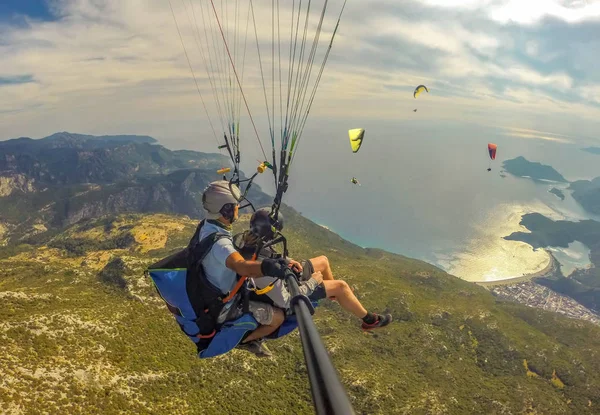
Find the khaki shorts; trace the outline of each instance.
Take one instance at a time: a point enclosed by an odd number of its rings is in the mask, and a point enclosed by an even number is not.
[[[260,325],[271,325],[275,311],[273,306],[267,303],[258,301],[249,301],[249,310]],[[218,323],[221,323],[239,318],[243,313],[240,307],[235,307],[229,310],[224,310],[218,318]],[[299,261],[303,268],[301,277],[301,281],[305,281],[309,280],[314,272],[314,266],[310,260]],[[238,302],[239,294],[235,298],[234,302]]]
[[[260,325],[270,325],[272,322],[274,314],[274,308],[269,304],[262,302],[253,301],[249,301],[249,310]]]
[[[260,325],[269,325],[272,323],[274,314],[274,307],[267,303],[255,301],[249,301],[249,310]],[[219,323],[236,319],[242,316],[243,312],[240,305],[224,312],[222,312],[217,321]]]

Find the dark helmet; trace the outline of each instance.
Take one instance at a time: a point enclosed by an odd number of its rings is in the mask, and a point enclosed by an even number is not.
[[[271,209],[266,207],[258,210],[253,214],[250,220],[250,229],[253,234],[262,238],[268,239],[274,237],[276,231],[282,231],[284,222],[283,214],[279,211],[277,221],[271,215]]]

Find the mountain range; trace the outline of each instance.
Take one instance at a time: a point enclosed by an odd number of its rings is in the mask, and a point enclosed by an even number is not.
[[[67,226],[81,220],[128,212],[148,213],[153,212],[170,212],[196,217],[202,217],[201,194],[209,182],[220,179],[215,171],[230,164],[229,159],[222,154],[211,154],[185,150],[171,151],[156,143],[155,139],[145,136],[105,136],[97,137],[63,132],[41,139],[20,138],[0,142],[0,242],[19,241],[51,228]],[[255,184],[248,195],[259,203],[266,203],[271,199]]]
[[[200,360],[143,272],[148,265],[186,245],[202,215],[199,197],[205,184],[218,178],[214,171],[228,162],[222,155],[170,151],[145,137],[128,139],[60,134],[44,140],[17,139],[3,148],[2,175],[8,193],[0,197],[0,211],[4,243],[0,250],[0,344],[0,407],[9,413],[90,414],[144,413],[261,414],[313,413],[301,343],[297,332],[268,343],[275,356],[264,360],[239,349],[214,359]],[[394,323],[372,334],[360,331],[360,320],[344,311],[336,301],[322,300],[313,318],[357,414],[527,414],[598,413],[600,402],[600,326],[496,298],[488,290],[455,277],[427,263],[377,249],[360,248],[288,207],[283,208],[291,256],[298,259],[327,255],[336,278],[346,280],[368,310],[393,313]],[[542,220],[532,218],[525,225],[534,229],[533,242],[542,245],[546,238],[534,225]],[[258,207],[269,203],[270,197],[257,188],[251,197]],[[247,213],[235,225],[236,233],[248,228]],[[13,146],[21,140],[25,145],[22,153]],[[36,140],[48,150],[35,149]],[[70,156],[58,154],[62,145]]]

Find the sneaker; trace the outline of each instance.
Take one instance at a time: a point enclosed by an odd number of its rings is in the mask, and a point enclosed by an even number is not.
[[[363,322],[361,328],[366,331],[387,326],[388,325],[392,322],[392,315],[390,314],[382,315],[378,315],[376,314],[377,319],[374,323],[370,324]]]
[[[260,338],[262,339],[255,340],[259,343],[262,350],[262,352],[265,357],[269,357],[272,356],[272,352],[270,350],[266,345],[266,339],[264,338]]]
[[[238,344],[237,348],[240,349],[245,350],[254,354],[258,357],[271,357],[272,353],[266,346],[262,341],[256,340],[252,341]]]

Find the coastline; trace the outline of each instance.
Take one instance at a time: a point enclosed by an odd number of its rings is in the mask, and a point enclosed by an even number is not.
[[[543,269],[537,272],[517,277],[494,281],[473,281],[473,283],[477,284],[484,287],[490,287],[506,285],[511,285],[531,280],[531,279],[548,276],[554,274],[560,264],[548,249],[543,249],[548,255],[550,259],[548,265]]]

